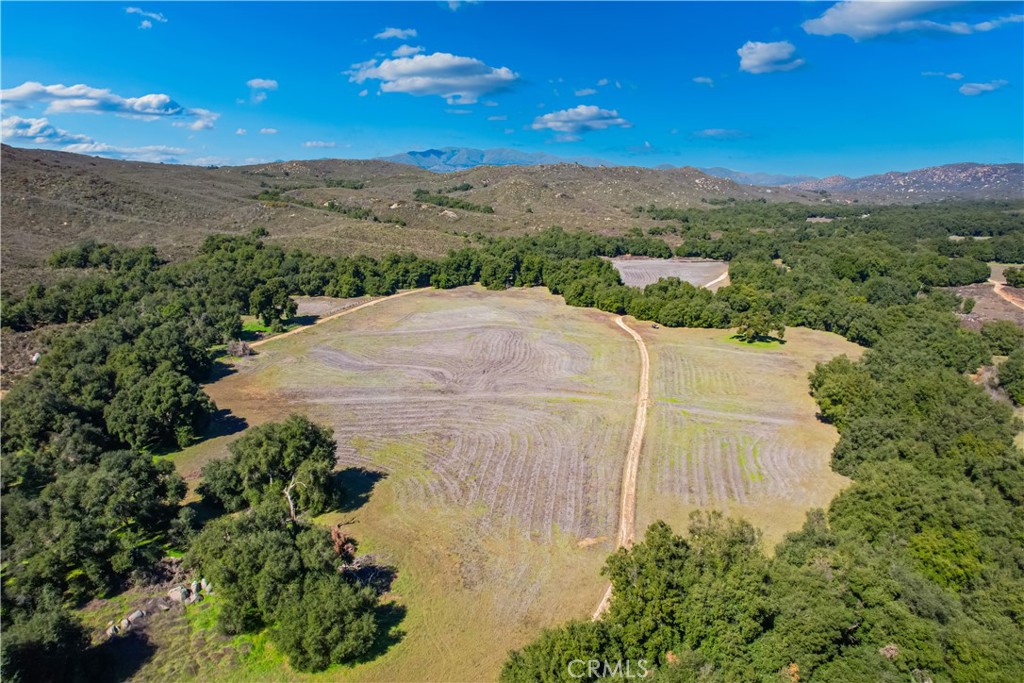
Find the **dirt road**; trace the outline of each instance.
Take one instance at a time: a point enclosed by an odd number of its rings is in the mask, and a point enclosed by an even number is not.
[[[637,476],[640,456],[646,424],[649,396],[650,361],[646,346],[641,336],[626,324],[621,316],[615,321],[619,326],[631,335],[639,348],[641,359],[641,370],[637,396],[637,409],[623,473],[617,539],[617,547],[630,548],[634,541],[635,527]],[[612,594],[612,588],[610,583],[592,618],[597,620],[608,609]]]
[[[275,335],[252,343],[248,346],[255,348],[270,342],[290,336],[340,317],[386,301],[431,289],[427,287],[416,289],[403,291],[395,294],[370,301],[338,312],[328,316],[317,319],[313,324],[300,327],[281,334]]]
[[[993,285],[995,293],[1009,303],[1014,306],[1024,311],[1024,303],[1023,303],[1011,294],[1005,291],[1006,286],[1004,283],[1000,283],[990,279],[987,281]]]

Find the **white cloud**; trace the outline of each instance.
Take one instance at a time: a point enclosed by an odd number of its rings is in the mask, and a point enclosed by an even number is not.
[[[473,110],[463,109],[447,109],[445,113],[456,115],[468,115],[473,113]]]
[[[428,55],[422,54],[404,58],[384,59],[379,64],[374,60],[354,65],[348,73],[351,82],[362,84],[367,80],[381,80],[380,91],[387,93],[399,92],[417,96],[433,95],[444,97],[449,104],[473,104],[484,94],[501,90],[509,86],[518,79],[518,75],[506,67],[494,68],[477,59],[444,53],[435,53]]]
[[[45,118],[22,118],[15,115],[2,119],[2,139],[6,142],[13,140],[27,141],[37,144],[65,144],[84,143],[93,141],[88,136],[70,133],[54,126]]]
[[[396,38],[401,40],[405,40],[409,38],[416,37],[417,33],[416,29],[403,29],[388,27],[373,37],[377,39],[385,39]]]
[[[607,86],[609,83],[609,79],[605,78],[603,78],[597,81],[597,85],[603,87],[603,86]]]
[[[246,84],[250,89],[271,90],[277,90],[279,85],[277,80],[272,79],[255,78],[248,80]]]
[[[368,89],[364,89],[358,93],[359,98],[360,97],[366,97],[369,93]]]
[[[691,81],[697,84],[707,85],[710,87],[714,87],[714,82],[712,78],[703,76],[696,76]]]
[[[448,0],[447,5],[450,10],[454,12],[461,8],[462,6],[467,5],[477,4],[478,0]]]
[[[160,118],[179,119],[195,119],[194,123],[177,123],[198,130],[212,128],[214,122],[220,115],[209,110],[197,108],[185,108],[165,94],[149,94],[138,97],[126,98],[113,93],[108,89],[95,88],[82,84],[67,86],[62,84],[46,85],[36,82],[26,82],[21,85],[0,91],[0,99],[6,104],[27,107],[40,103],[48,104],[44,113],[109,113],[147,120],[155,120]]]
[[[69,145],[64,147],[64,151],[73,153],[99,156],[118,159],[141,161],[156,163],[177,163],[181,155],[188,153],[188,149],[158,145],[134,147],[125,147],[96,142]]]
[[[487,107],[495,107],[499,106],[498,102],[489,100],[488,101],[484,101],[482,104]]]
[[[120,147],[98,142],[86,135],[74,134],[54,126],[45,118],[24,118],[11,115],[0,122],[0,133],[4,142],[18,142],[35,144],[50,147],[58,147],[67,152],[94,155],[114,158],[156,162],[176,162],[179,156],[189,151],[182,148],[163,146]]]
[[[506,121],[508,117],[505,115],[493,115],[487,117],[487,121]]]
[[[392,57],[408,57],[423,52],[423,48],[418,46],[402,45],[392,52]]]
[[[994,91],[1008,85],[1008,81],[1004,80],[995,80],[985,83],[965,83],[959,88],[959,92],[966,96],[976,96],[988,92]]]
[[[237,128],[235,132],[236,135],[245,135],[247,134],[247,130],[243,128]]]
[[[963,35],[989,31],[1007,24],[1024,21],[1024,15],[1013,14],[973,24],[965,21],[937,21],[926,17],[940,11],[947,11],[958,4],[954,2],[914,1],[895,0],[886,2],[845,1],[836,3],[817,18],[806,21],[801,25],[806,33],[825,36],[846,35],[857,41],[891,33],[933,32]]]
[[[736,51],[740,58],[740,69],[750,73],[757,74],[792,70],[804,64],[804,60],[800,58],[794,58],[795,46],[787,41],[767,42],[749,41]]]
[[[259,132],[260,134],[269,135],[274,135],[279,132],[276,128],[261,128]]]
[[[128,14],[138,15],[144,17],[141,21],[138,27],[140,29],[151,29],[153,26],[153,21],[164,23],[168,21],[162,13],[147,12],[138,7],[129,7],[124,10]]]
[[[311,140],[313,141],[307,141],[303,143],[303,147],[310,148],[334,148],[337,144],[333,141]]]
[[[614,127],[630,128],[632,124],[627,120],[619,116],[617,110],[607,110],[591,105],[580,105],[573,108],[545,114],[536,118],[531,127],[535,130],[550,130],[559,134],[555,139],[566,142],[577,141],[582,133]]]
[[[257,78],[253,78],[246,82],[246,86],[250,88],[250,102],[253,104],[258,104],[266,100],[268,96],[268,91],[276,91],[279,86],[278,81],[273,79]]]
[[[509,135],[516,133],[515,129],[511,128],[507,128],[505,129],[504,130],[504,134]]]
[[[592,88],[585,88],[583,89],[575,90],[574,92],[575,96],[580,97],[593,95],[597,94],[597,90]]]
[[[717,128],[711,128],[693,132],[693,137],[706,139],[733,140],[748,137],[747,133],[741,130]]]

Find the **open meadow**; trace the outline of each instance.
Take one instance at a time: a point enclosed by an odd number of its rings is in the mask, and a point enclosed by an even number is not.
[[[650,351],[652,368],[651,403],[638,480],[638,530],[661,518],[680,531],[686,529],[688,514],[697,509],[718,509],[729,515],[745,518],[763,532],[767,549],[802,525],[807,509],[826,506],[848,480],[830,470],[830,453],[839,436],[834,428],[817,420],[815,402],[809,394],[807,377],[817,363],[845,353],[853,359],[859,357],[862,349],[836,335],[799,328],[786,330],[786,344],[744,344],[731,339],[728,331],[708,329],[653,329],[647,324],[635,324]]]
[[[642,288],[661,279],[674,277],[698,287],[705,287],[714,291],[729,284],[727,262],[706,259],[685,257],[657,258],[634,256],[622,256],[609,259],[619,273],[624,285]]]
[[[544,627],[589,615],[602,593],[601,565],[614,546],[624,464],[634,415],[640,364],[634,341],[604,312],[569,307],[540,288],[494,293],[475,287],[450,291],[422,290],[384,301],[261,346],[257,356],[235,361],[229,373],[206,388],[219,407],[252,426],[298,411],[333,428],[338,440],[338,470],[349,495],[343,510],[320,519],[359,539],[360,550],[399,570],[390,597],[406,611],[397,643],[373,661],[321,674],[333,680],[487,680],[495,678],[508,649],[522,645]],[[772,543],[801,525],[806,510],[826,504],[847,481],[828,468],[836,431],[817,421],[806,378],[815,362],[860,349],[834,335],[791,329],[786,345],[745,345],[733,341],[726,330],[657,329],[629,318],[629,325],[639,331],[651,353],[651,399],[637,485],[637,541],[648,523],[663,518],[682,531],[690,510],[716,508],[750,519]],[[209,679],[278,680],[288,670],[266,640],[246,638],[244,656],[207,657],[193,672]],[[172,457],[194,488],[203,463],[226,455],[226,444],[238,435],[225,433]],[[169,671],[160,654],[138,673],[143,680]],[[325,313],[343,306],[322,301]]]
[[[393,597],[407,609],[401,641],[380,658],[347,671],[357,680],[485,680],[495,678],[508,649],[523,645],[543,627],[588,615],[604,589],[599,567],[613,547],[622,464],[630,435],[639,364],[634,343],[606,313],[569,307],[540,288],[493,293],[476,287],[449,292],[419,292],[356,312],[261,347],[257,356],[236,362],[234,372],[206,388],[218,405],[254,425],[299,411],[335,429],[341,475],[351,494],[345,511],[325,518],[359,540],[360,549],[399,569]],[[176,465],[193,481],[203,463],[225,454],[230,435],[209,440],[175,457]],[[265,666],[268,655],[253,651],[247,673],[259,680],[279,680],[286,670]],[[244,674],[226,663],[226,670],[205,671],[203,676],[232,678]]]

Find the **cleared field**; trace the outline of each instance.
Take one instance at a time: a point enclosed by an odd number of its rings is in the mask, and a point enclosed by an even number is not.
[[[715,509],[747,519],[762,530],[770,547],[786,533],[801,527],[807,509],[826,506],[848,480],[830,470],[830,453],[838,437],[835,429],[816,420],[816,406],[808,391],[807,376],[816,363],[844,353],[854,359],[862,349],[836,335],[800,329],[788,329],[786,345],[750,346],[730,340],[729,333],[720,330],[654,329],[646,325],[635,325],[649,348],[652,369],[651,406],[638,480],[638,530],[661,518],[680,530],[686,527],[688,514],[696,509]]]
[[[394,597],[409,610],[401,626],[405,637],[382,656],[364,665],[323,674],[331,680],[494,680],[508,649],[525,643],[543,627],[588,616],[604,587],[599,570],[614,544],[623,463],[633,422],[639,361],[635,343],[608,314],[570,307],[540,289],[491,293],[475,287],[448,292],[419,292],[363,309],[260,347],[259,355],[236,362],[235,372],[206,388],[215,401],[252,425],[300,411],[335,428],[341,475],[366,502],[356,510],[330,516],[330,523],[344,522],[366,551],[399,568]],[[259,644],[241,665],[202,671],[205,678],[280,680],[286,673],[266,644]],[[194,479],[203,463],[225,455],[230,436],[220,436],[174,457],[180,470]],[[140,677],[157,678],[166,666],[158,654]]]
[[[610,259],[626,286],[641,287],[657,282],[661,278],[675,277],[697,286],[706,286],[713,291],[728,284],[728,266],[726,262],[695,258],[687,258],[675,257],[668,259],[625,256]]]

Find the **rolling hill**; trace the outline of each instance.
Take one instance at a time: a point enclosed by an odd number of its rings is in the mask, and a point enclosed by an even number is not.
[[[361,253],[378,256],[389,251],[408,251],[437,256],[466,244],[470,233],[519,234],[556,225],[613,234],[650,222],[632,215],[634,206],[653,204],[675,207],[704,206],[702,200],[727,198],[820,201],[813,193],[743,186],[687,168],[664,171],[632,167],[590,167],[574,164],[527,166],[484,166],[441,175],[417,167],[380,160],[321,160],[278,162],[251,166],[214,168],[121,161],[3,145],[1,217],[4,229],[2,261],[6,286],[18,286],[55,249],[85,238],[134,245],[152,244],[170,258],[187,256],[212,232],[238,233],[264,226],[277,243],[332,254]],[[445,208],[414,200],[415,189],[438,191],[466,185],[473,188],[447,195],[495,210],[488,214]]]
[[[930,201],[945,199],[1018,199],[1024,196],[1024,164],[993,164],[961,163],[932,167],[906,172],[892,172],[855,178],[836,176],[788,184],[788,188],[815,191],[823,191],[839,196],[855,196],[861,199],[881,202]]]

